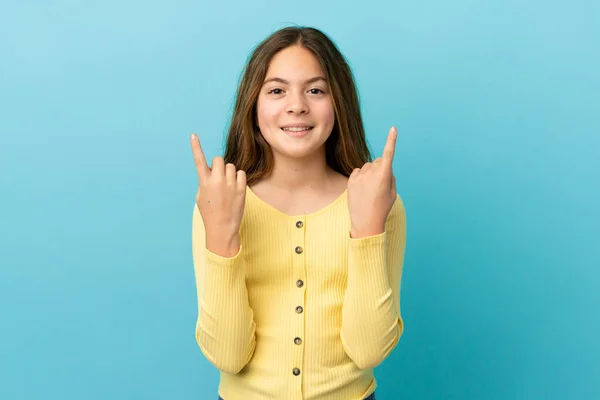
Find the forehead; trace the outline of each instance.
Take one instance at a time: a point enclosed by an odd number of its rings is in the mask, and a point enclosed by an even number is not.
[[[269,65],[265,79],[276,77],[292,80],[299,79],[309,78],[320,75],[323,75],[323,71],[316,57],[308,50],[299,46],[292,46],[282,50],[274,56]]]

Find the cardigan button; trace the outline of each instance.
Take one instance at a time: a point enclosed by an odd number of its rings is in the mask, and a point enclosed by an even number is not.
[[[303,312],[303,307],[301,306],[297,306],[295,310],[297,311],[295,312],[299,314]]]
[[[292,371],[295,376],[301,375],[300,374],[300,369],[298,368],[294,368],[293,371]]]
[[[302,342],[301,338],[297,337],[294,339],[294,343],[297,345],[303,344],[302,343]]]
[[[296,223],[296,227],[298,228],[302,228],[303,226],[303,222],[301,221],[297,221]]]
[[[298,246],[295,248],[295,252],[298,254],[301,254],[303,251],[302,247]]]
[[[297,287],[301,288],[304,284],[305,283],[301,280],[297,280],[296,283]]]

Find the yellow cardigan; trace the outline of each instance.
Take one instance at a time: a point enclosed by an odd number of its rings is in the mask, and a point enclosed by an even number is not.
[[[192,250],[198,301],[198,317],[196,325],[196,340],[203,354],[220,372],[219,395],[225,400],[277,399],[292,400],[360,400],[371,394],[377,386],[372,370],[385,359],[397,344],[404,328],[400,310],[400,289],[406,237],[406,224],[404,204],[398,195],[386,221],[385,230],[382,234],[361,238],[350,238],[350,221],[346,191],[331,203],[315,213],[290,216],[269,205],[247,187],[245,210],[240,229],[240,251],[233,257],[223,257],[206,250],[204,224],[196,205],[193,212]]]

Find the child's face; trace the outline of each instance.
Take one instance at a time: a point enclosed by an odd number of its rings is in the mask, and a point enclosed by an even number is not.
[[[274,152],[289,157],[297,158],[309,156],[318,151],[322,151],[322,147],[333,129],[335,117],[331,95],[325,79],[324,73],[317,60],[310,51],[298,46],[293,46],[280,51],[272,60],[267,71],[265,82],[258,97],[257,108],[258,125],[263,136]],[[295,126],[310,128],[304,131],[291,131],[286,127]]]

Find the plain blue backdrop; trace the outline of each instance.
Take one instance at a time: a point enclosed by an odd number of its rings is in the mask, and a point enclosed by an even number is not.
[[[350,61],[358,83],[370,148],[379,156],[391,124],[400,128],[394,170],[408,215],[408,236],[402,292],[402,312],[407,327],[398,347],[376,371],[379,382],[378,399],[600,399],[600,271],[600,50],[600,4],[593,1],[371,1],[360,3],[312,1],[285,3],[276,0],[220,3],[199,1],[23,1],[0,2],[0,399],[216,399],[218,375],[195,344],[196,297],[191,256],[191,219],[197,182],[188,139],[192,130],[200,135],[208,158],[222,154],[224,136],[241,70],[252,48],[271,32],[290,23],[318,27],[330,35]]]

